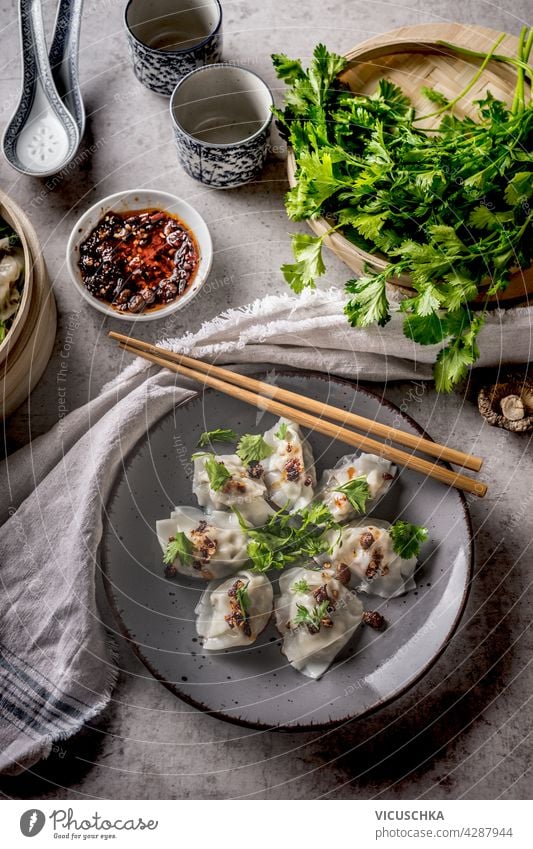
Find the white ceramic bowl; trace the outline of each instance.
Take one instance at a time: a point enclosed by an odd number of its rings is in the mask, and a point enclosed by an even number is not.
[[[81,216],[72,231],[67,245],[66,260],[73,283],[84,299],[99,311],[116,319],[126,321],[151,321],[165,318],[186,306],[197,294],[205,282],[211,269],[213,254],[212,243],[209,231],[205,222],[198,212],[187,202],[169,193],[147,189],[118,192],[103,199],[95,204]],[[193,281],[183,294],[174,301],[151,312],[142,313],[120,312],[107,303],[93,296],[85,287],[78,264],[80,246],[104,215],[111,211],[122,212],[149,208],[159,208],[175,215],[189,228],[195,237],[199,251],[199,265]]]

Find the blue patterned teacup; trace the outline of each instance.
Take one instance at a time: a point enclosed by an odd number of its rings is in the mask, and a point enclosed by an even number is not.
[[[212,187],[225,188],[240,186],[254,179],[265,163],[268,151],[273,100],[270,90],[260,77],[253,72],[234,64],[225,63],[208,65],[191,72],[178,83],[169,103],[179,161],[189,175]]]
[[[222,46],[222,12],[219,0],[129,0],[125,10],[125,22],[134,72],[138,80],[145,86],[158,94],[170,96],[178,81],[191,71],[212,62],[220,62]]]

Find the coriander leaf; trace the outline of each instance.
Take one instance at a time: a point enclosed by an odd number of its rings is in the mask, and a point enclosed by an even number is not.
[[[295,593],[305,593],[310,590],[310,586],[305,579],[300,579],[291,586],[291,590]]]
[[[372,276],[364,276],[357,279],[349,280],[346,285],[346,291],[354,295],[346,305],[345,312],[352,326],[366,326],[375,322],[383,326],[390,320],[389,307],[386,289],[386,277],[383,273]]]
[[[428,316],[432,314],[441,307],[443,300],[443,293],[435,284],[428,280],[422,281],[417,279],[417,288],[418,294],[413,297],[404,299],[401,303],[400,308],[402,312],[412,311],[421,316]]]
[[[401,256],[404,264],[404,269],[408,269],[415,285],[422,285],[436,278],[442,277],[445,273],[449,273],[453,264],[460,255],[454,250],[452,256],[448,255],[447,251],[426,243],[419,243],[412,240],[408,240],[390,252],[392,256]]]
[[[454,339],[451,343],[439,352],[434,369],[435,383],[437,391],[450,392],[454,386],[462,380],[466,375],[470,366],[473,364],[476,358],[470,349],[464,348],[461,339]]]
[[[290,513],[282,510],[270,517],[267,523],[262,528],[252,528],[241,525],[246,531],[249,538],[247,552],[253,564],[252,571],[261,573],[274,569],[281,570],[299,560],[307,561],[328,549],[328,543],[325,536],[327,531],[338,527],[326,505],[312,505],[311,507]]]
[[[486,229],[493,229],[494,225],[494,213],[485,205],[479,205],[474,208],[470,214],[468,221],[469,225],[481,230]]]
[[[421,89],[421,91],[426,98],[431,102],[439,106],[443,107],[448,105],[449,101],[444,94],[433,88],[424,86]]]
[[[278,78],[284,80],[287,84],[291,85],[295,82],[304,78],[305,74],[302,65],[300,61],[291,59],[284,54],[272,54],[271,58]]]
[[[366,155],[367,162],[378,164],[381,168],[384,176],[393,164],[393,160],[384,137],[383,124],[377,121],[375,127],[367,144]]]
[[[484,317],[480,315],[474,318],[467,329],[459,335],[455,336],[449,344],[439,352],[434,369],[435,381],[437,391],[449,392],[453,387],[465,377],[469,369],[480,355],[476,340],[477,335],[484,323]]]
[[[335,123],[335,132],[336,138],[341,144],[344,139],[349,140],[353,135],[355,127],[359,130],[363,128],[368,129],[373,128],[376,120],[372,110],[359,105],[355,97],[350,96],[350,101],[342,105],[342,108],[332,116]]]
[[[476,298],[478,291],[478,287],[476,283],[467,273],[459,269],[449,274],[446,274],[440,288],[443,296],[443,305],[448,309],[447,318],[449,324],[450,314],[466,306],[468,302]]]
[[[506,202],[511,206],[516,206],[528,199],[533,195],[533,171],[521,172],[516,173],[507,185],[504,192]]]
[[[446,318],[448,333],[451,336],[458,336],[468,329],[471,323],[471,316],[468,309],[461,309],[463,308],[452,311],[448,311]]]
[[[389,211],[384,211],[375,214],[371,213],[363,212],[342,217],[342,223],[350,223],[364,238],[376,241],[379,237],[385,221],[389,216]]]
[[[347,58],[333,52],[329,52],[324,44],[318,44],[315,48],[313,54],[313,59],[308,72],[309,81],[316,96],[316,101],[321,104],[324,103],[331,87],[339,73],[347,66]]]
[[[297,613],[292,623],[296,626],[303,624],[310,626],[314,631],[319,631],[321,627],[322,621],[328,614],[331,603],[329,599],[327,599],[314,606],[310,611],[306,606],[297,603]]]
[[[251,601],[250,596],[248,592],[248,583],[247,583],[240,587],[235,590],[235,597],[240,607],[242,614],[243,618],[246,619],[251,606]]]
[[[465,245],[457,235],[453,227],[446,225],[438,224],[428,226],[428,231],[432,242],[447,250],[453,254],[462,253],[465,249]]]
[[[306,623],[313,624],[311,612],[306,606],[301,604],[297,604],[297,612],[292,623],[296,626]]]
[[[437,344],[450,336],[461,334],[469,324],[470,319],[467,311],[458,306],[453,309],[449,308],[447,313],[431,313],[427,315],[409,315],[406,319],[404,325],[404,332],[406,336],[423,345]]]
[[[308,525],[320,526],[325,525],[329,528],[336,527],[336,523],[330,510],[324,502],[315,502],[303,508],[299,512],[299,516],[302,521],[302,527],[305,529]]]
[[[273,568],[282,569],[285,565],[282,560],[280,564],[277,556],[277,552],[272,550],[264,541],[257,539],[252,539],[248,542],[247,549],[247,554],[253,564],[252,572],[263,573],[268,571]]]
[[[281,422],[278,430],[275,434],[275,437],[281,441],[285,440],[287,436],[288,430],[288,424],[285,422]]]
[[[497,123],[499,123],[507,120],[510,113],[505,103],[495,98],[490,91],[487,91],[486,98],[476,101],[475,101],[478,105],[481,115],[485,118],[489,118]]]
[[[403,92],[401,88],[387,79],[384,78],[378,81],[378,97],[386,102],[390,105],[394,105],[401,113],[403,110],[411,105],[408,97]]]
[[[418,171],[413,174],[416,186],[426,191],[437,187],[443,183],[444,175],[442,171],[434,169],[423,171]]]
[[[163,556],[163,562],[166,564],[172,564],[178,557],[183,565],[189,562],[194,551],[194,546],[183,532],[178,532],[169,540]]]
[[[214,455],[207,453],[205,455],[204,466],[208,476],[211,489],[215,491],[219,491],[223,489],[232,476],[228,469],[222,461],[218,461]],[[203,455],[193,455],[193,459]]]
[[[236,432],[230,428],[224,429],[219,428],[214,430],[202,433],[198,441],[198,447],[204,447],[209,444],[216,442],[229,442],[234,441],[237,437]]]
[[[319,210],[323,203],[342,187],[342,182],[333,173],[332,154],[328,151],[321,153],[314,151],[304,151],[298,161],[298,184],[289,191],[286,200],[286,206],[289,217],[295,220],[312,217]]]
[[[494,230],[503,224],[512,222],[514,215],[512,211],[506,212],[495,212],[491,210],[485,205],[481,205],[474,208],[471,213],[468,220],[469,225],[477,229],[482,230],[486,229],[490,231]]]
[[[344,494],[353,508],[358,513],[364,513],[367,502],[370,498],[370,489],[365,475],[354,478],[335,489],[335,491]]]
[[[295,293],[299,294],[306,287],[315,288],[315,278],[323,274],[325,269],[321,254],[322,244],[322,237],[313,237],[307,234],[294,234],[291,236],[293,252],[297,261],[293,264],[284,264],[281,269],[284,277]]]
[[[413,557],[418,557],[421,545],[427,539],[428,533],[427,529],[398,519],[392,526],[389,531],[393,544],[393,550],[401,557],[405,559],[409,559]]]
[[[449,334],[446,323],[438,312],[433,312],[427,315],[410,315],[405,319],[403,327],[405,336],[410,339],[419,344],[426,345],[432,345],[443,341]]]
[[[273,453],[273,449],[267,444],[262,435],[255,435],[247,434],[241,437],[236,449],[237,454],[245,465],[249,465],[250,463],[259,462],[269,456]]]
[[[388,227],[384,227],[375,237],[374,241],[378,249],[384,253],[388,253],[401,243],[401,238],[397,232]]]

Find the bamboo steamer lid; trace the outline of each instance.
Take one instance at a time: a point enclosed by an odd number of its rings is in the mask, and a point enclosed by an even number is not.
[[[55,338],[57,319],[55,300],[51,288],[42,251],[35,230],[22,209],[0,190],[0,215],[10,224],[20,237],[24,252],[25,264],[25,279],[20,305],[13,324],[0,347],[0,413],[3,419],[14,411],[28,396],[43,374],[52,352]]]

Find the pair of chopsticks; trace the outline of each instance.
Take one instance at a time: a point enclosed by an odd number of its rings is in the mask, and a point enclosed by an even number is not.
[[[336,407],[238,373],[233,372],[116,332],[112,331],[108,335],[119,343],[121,348],[154,364],[168,369],[251,405],[285,418],[351,446],[383,457],[398,465],[420,473],[457,489],[483,497],[487,491],[487,485],[468,476],[417,456],[415,451],[424,453],[438,460],[445,461],[478,472],[484,462],[480,458]],[[411,448],[413,453],[409,453],[394,446],[392,442]],[[361,433],[346,429],[345,425],[365,431]],[[380,442],[372,437],[380,437],[388,442]]]

